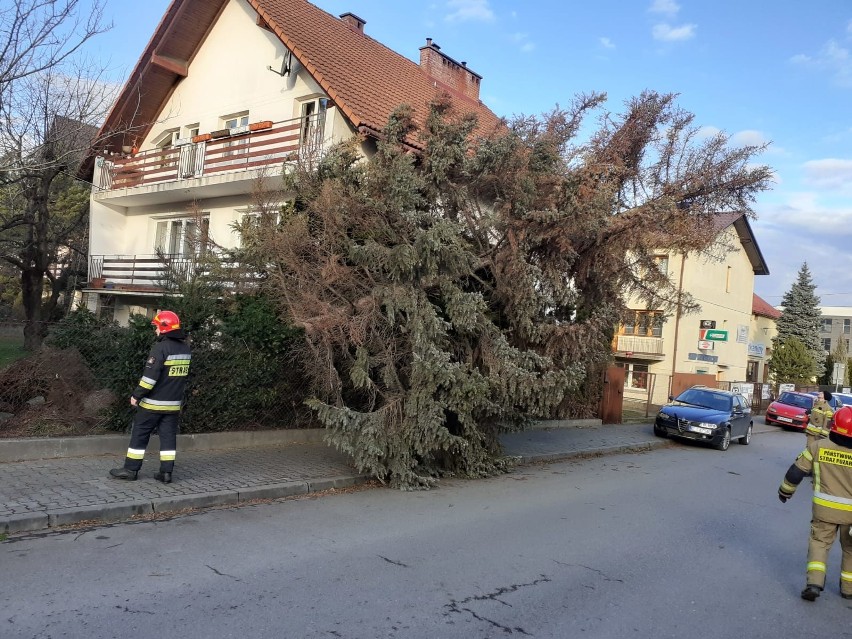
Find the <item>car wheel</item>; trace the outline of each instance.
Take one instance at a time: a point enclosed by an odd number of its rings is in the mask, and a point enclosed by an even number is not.
[[[653,427],[653,431],[655,436],[663,438],[665,438],[668,436],[666,430],[655,423]]]
[[[731,435],[730,428],[726,427],[723,433],[722,439],[716,446],[717,449],[721,451],[725,451],[729,448],[731,440]]]
[[[746,434],[738,440],[741,445],[747,445],[750,443],[753,429],[753,425],[751,422],[748,426]]]

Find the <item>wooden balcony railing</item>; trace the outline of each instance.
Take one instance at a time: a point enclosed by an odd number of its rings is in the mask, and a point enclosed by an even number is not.
[[[313,116],[274,123],[258,130],[245,129],[233,132],[221,131],[219,137],[136,153],[132,155],[106,157],[100,165],[100,185],[103,191],[176,181],[238,171],[245,171],[283,163],[306,151],[315,152],[321,145],[325,125],[323,113]]]
[[[162,292],[166,283],[177,278],[183,279],[195,276],[210,275],[210,260],[201,260],[193,256],[173,255],[95,255],[90,257],[89,274],[90,287],[139,292]],[[240,265],[223,259],[219,263],[220,271],[219,276],[226,279],[225,285],[230,288],[241,286],[251,286],[256,279]]]

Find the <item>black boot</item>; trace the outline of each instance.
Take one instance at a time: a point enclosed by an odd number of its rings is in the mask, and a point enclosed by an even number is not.
[[[167,484],[172,482],[172,476],[171,472],[158,472],[155,476],[156,480]]]
[[[131,470],[124,468],[116,468],[109,471],[110,476],[116,479],[127,480],[133,481],[137,479],[138,471]]]
[[[801,593],[801,597],[808,601],[813,601],[820,596],[820,592],[822,591],[822,587],[812,584],[808,584],[805,589]]]

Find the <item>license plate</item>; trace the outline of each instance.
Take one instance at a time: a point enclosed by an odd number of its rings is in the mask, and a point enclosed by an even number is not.
[[[793,420],[791,418],[780,416],[779,415],[776,419],[779,421],[785,422],[792,423]]]

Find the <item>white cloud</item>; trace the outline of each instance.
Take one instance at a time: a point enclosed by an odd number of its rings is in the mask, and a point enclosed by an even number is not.
[[[659,13],[671,16],[675,16],[679,12],[680,7],[675,0],[654,0],[648,10],[650,12],[655,13]]]
[[[488,0],[447,0],[447,6],[451,11],[444,19],[450,22],[456,22],[475,21],[490,22],[495,20],[495,15],[489,4]]]
[[[744,130],[731,135],[731,143],[736,146],[761,146],[769,142],[762,132],[755,130]]]
[[[606,37],[602,37],[598,39],[600,43],[604,48],[610,49],[614,49],[616,45],[612,42],[610,38]]]
[[[843,86],[852,86],[852,54],[849,49],[842,46],[832,39],[827,42],[816,55],[798,54],[790,58],[791,63],[826,70],[833,75],[836,82]]]
[[[674,27],[668,24],[662,23],[654,26],[652,31],[654,39],[664,41],[683,41],[688,40],[694,37],[697,25],[693,24],[685,24],[680,26]]]
[[[529,39],[529,34],[522,32],[518,32],[510,35],[511,40],[517,44],[521,52],[526,53],[533,51],[536,47],[535,43],[531,42]]]
[[[717,135],[722,131],[718,128],[713,126],[706,125],[699,128],[697,132],[697,137],[700,139],[708,139]]]
[[[852,190],[852,160],[831,158],[806,162],[803,166],[805,174],[805,182],[820,188],[835,190],[840,189],[847,189]]]

